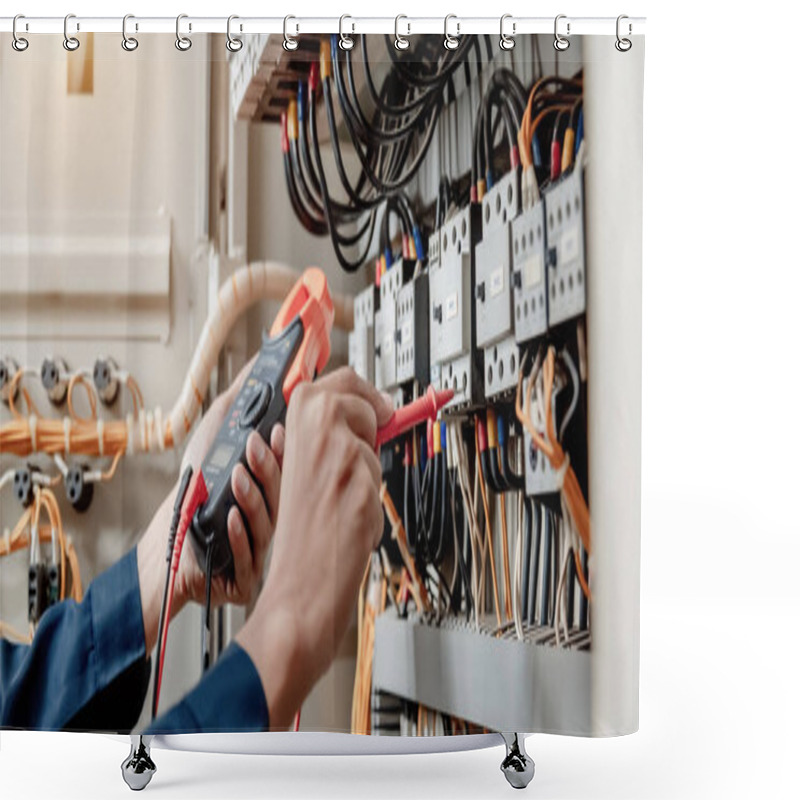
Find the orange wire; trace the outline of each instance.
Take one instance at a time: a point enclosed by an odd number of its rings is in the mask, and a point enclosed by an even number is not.
[[[479,449],[477,425],[475,426],[476,467],[478,472],[480,489],[484,508],[486,534],[488,543],[495,609],[498,626],[502,625],[499,597],[493,547],[493,539],[487,493],[486,487],[479,455]]]

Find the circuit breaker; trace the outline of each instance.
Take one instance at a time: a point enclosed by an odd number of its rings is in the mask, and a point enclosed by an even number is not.
[[[481,204],[482,222],[482,241],[475,246],[475,291],[474,298],[476,329],[476,345],[484,350],[484,385],[486,398],[514,388],[517,381],[519,354],[514,335],[511,270],[512,258],[512,222],[518,215],[520,206],[519,173],[513,170],[485,194]]]
[[[379,307],[375,310],[374,335],[374,355],[375,383],[376,387],[383,390],[395,387],[398,383],[397,372],[396,344],[397,318],[397,298],[403,284],[410,278],[416,262],[399,259],[381,277],[379,293]]]
[[[544,193],[544,204],[547,226],[547,282],[549,294],[549,325],[553,326],[581,315],[586,311],[584,224],[583,210],[584,204],[582,172],[573,171]]]
[[[548,328],[546,250],[545,222],[544,203],[540,201],[524,211],[512,224],[512,276],[515,341],[522,344],[545,334]]]
[[[429,291],[428,274],[421,273],[399,289],[396,304],[397,328],[395,332],[396,344],[397,382],[402,384],[415,378],[423,386],[428,383],[430,375],[429,360]]]
[[[348,335],[348,362],[358,375],[370,383],[374,383],[374,324],[376,287],[370,286],[355,297],[354,302],[354,328]]]
[[[430,348],[431,384],[441,388],[451,388],[456,392],[450,406],[474,405],[482,399],[482,371],[479,354],[474,345],[472,289],[472,242],[481,221],[473,213],[473,207],[469,206],[453,216],[437,233],[439,244],[432,249],[438,252],[438,266],[435,259],[429,262],[430,300]]]

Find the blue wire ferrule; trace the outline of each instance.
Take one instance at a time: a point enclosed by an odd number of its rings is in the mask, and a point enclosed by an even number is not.
[[[413,228],[413,236],[417,258],[419,260],[423,260],[425,256],[421,234],[418,226],[414,225]]]
[[[532,154],[534,167],[541,167],[542,163],[541,152],[538,137],[534,132],[532,139]]]

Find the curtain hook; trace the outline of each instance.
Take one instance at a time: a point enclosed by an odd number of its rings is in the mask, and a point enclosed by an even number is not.
[[[64,36],[63,47],[68,51],[72,52],[78,49],[80,45],[80,41],[75,37],[69,35],[68,28],[69,20],[77,18],[75,14],[67,14],[64,19]],[[79,30],[79,24],[76,23],[76,31]]]
[[[297,39],[288,33],[288,24],[290,20],[296,20],[294,16],[289,15],[284,18],[283,31],[284,38],[283,47],[286,51],[295,51],[298,47],[298,43]]]
[[[340,17],[339,26],[339,47],[343,50],[348,51],[353,49],[355,42],[350,36],[344,33],[343,28],[345,20],[350,20],[354,19],[350,15],[346,14]],[[355,24],[351,23],[351,32],[354,32]]]
[[[25,19],[25,16],[21,14],[17,14],[13,19],[12,28],[12,46],[15,51],[22,52],[28,48],[29,42],[26,38],[20,37],[17,32],[17,24],[20,19]],[[26,31],[27,29],[27,23],[26,25]]]
[[[616,38],[615,47],[620,52],[626,52],[630,50],[632,46],[632,42],[631,39],[621,36],[621,24],[623,20],[629,20],[628,15],[621,15],[617,18],[616,27]],[[632,26],[630,22],[628,22],[628,35],[631,35],[632,31]]]
[[[569,40],[559,33],[559,21],[563,19],[567,19],[567,15],[560,14],[555,17],[554,28],[554,40],[553,45],[556,50],[562,52],[569,48],[570,44]],[[570,36],[570,22],[567,20],[566,27],[566,36]]]
[[[241,38],[233,36],[231,30],[231,24],[233,20],[237,20],[240,18],[236,15],[232,15],[228,17],[227,26],[227,36],[226,47],[230,53],[234,53],[239,52],[243,46],[243,42]],[[241,31],[241,25],[240,27],[240,33]]]
[[[136,18],[131,14],[127,14],[123,17],[122,26],[122,40],[121,45],[124,50],[130,52],[137,50],[139,44],[138,39],[128,36],[127,31],[127,26],[128,20]],[[136,24],[135,28],[138,32],[138,24]]]
[[[443,42],[444,46],[447,50],[455,50],[459,46],[460,24],[455,14],[449,14],[445,16],[444,25],[444,33],[445,37]],[[451,19],[456,19],[456,35],[454,36],[448,32],[448,24]]]
[[[514,22],[511,14],[504,14],[500,20],[500,40],[499,44],[500,48],[506,51],[512,50],[515,45],[515,41],[513,37],[516,35],[516,23]],[[511,34],[509,35],[504,32],[504,24],[507,19],[512,19],[511,30]]]
[[[406,15],[400,14],[395,19],[395,41],[394,46],[399,51],[403,51],[408,49],[410,45],[409,39],[399,33],[399,24],[401,19],[408,19]],[[408,31],[407,35],[410,35],[410,24],[407,24]]]
[[[188,51],[192,45],[191,39],[187,36],[182,36],[180,28],[181,20],[189,18],[187,14],[179,14],[176,19],[176,38],[175,45],[177,49],[183,52]],[[189,31],[191,31],[191,22],[189,25]]]

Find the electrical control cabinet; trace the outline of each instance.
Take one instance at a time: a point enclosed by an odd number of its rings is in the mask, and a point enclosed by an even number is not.
[[[348,335],[348,363],[360,377],[372,383],[375,376],[374,369],[375,365],[374,350],[374,324],[376,287],[371,286],[354,297],[354,328]]]
[[[421,273],[399,289],[397,297],[397,328],[395,332],[396,342],[397,382],[401,384],[416,378],[423,387],[428,383],[430,374],[429,361],[429,286],[427,273]]]
[[[469,206],[453,216],[438,232],[438,267],[431,263],[429,267],[430,295],[430,349],[431,383],[438,388],[451,388],[456,392],[450,406],[472,405],[482,400],[482,368],[480,356],[474,344],[472,288],[472,243],[480,226],[480,220],[473,212],[473,208]]]
[[[476,345],[484,350],[484,385],[486,398],[491,397],[516,387],[519,354],[514,335],[511,270],[512,260],[512,221],[518,216],[520,207],[519,173],[514,169],[486,193],[481,204],[482,222],[482,240],[475,248],[475,293]]]
[[[544,203],[540,201],[522,213],[512,224],[512,274],[515,340],[520,344],[545,334],[548,327],[548,305],[546,259],[545,214]]]
[[[574,171],[544,192],[544,204],[547,226],[547,283],[549,294],[548,325],[553,326],[583,314],[586,310],[584,219],[583,211],[584,201],[582,172]]]

